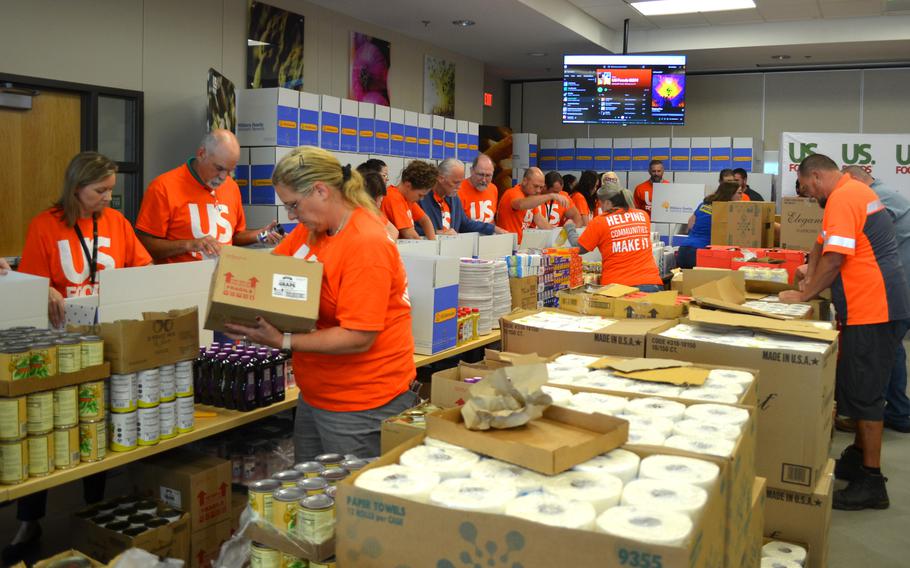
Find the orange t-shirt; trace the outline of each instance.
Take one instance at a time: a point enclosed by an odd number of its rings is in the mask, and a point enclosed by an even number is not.
[[[469,179],[465,179],[461,184],[458,193],[460,199],[466,214],[471,219],[485,223],[493,223],[495,218],[497,208],[498,196],[498,189],[496,185],[492,183],[488,184],[487,188],[482,191],[477,190],[471,183]]]
[[[823,245],[823,255],[832,252],[845,255],[839,274],[831,286],[833,300],[839,320],[847,325],[869,325],[910,318],[910,298],[906,281],[899,259],[893,224],[890,215],[874,191],[864,184],[844,173],[825,204],[821,233],[817,242]]]
[[[602,203],[599,199],[595,199],[595,211],[594,215],[595,217],[603,215],[605,212],[603,209]]]
[[[518,235],[518,242],[521,242],[524,229],[529,227],[533,221],[535,209],[522,210],[520,209],[516,210],[512,208],[512,202],[517,199],[521,199],[526,197],[519,184],[504,193],[499,201],[497,217],[496,222],[499,227],[507,231]]]
[[[552,201],[539,205],[534,212],[539,214],[553,227],[560,227],[564,226],[567,219],[566,214],[568,210],[563,208],[558,202]],[[558,193],[567,199],[572,200],[564,190]]]
[[[440,208],[442,229],[451,229],[452,219],[451,211],[448,204],[444,198],[440,198],[435,191],[432,192],[433,198]]]
[[[746,202],[752,201],[751,200],[751,198],[745,193],[743,193],[741,197],[741,201]]]
[[[65,297],[86,296],[98,293],[98,276],[93,287],[90,282],[90,260],[86,255],[74,228],[66,226],[58,209],[51,208],[37,215],[31,222],[29,226],[19,268],[21,272],[49,278],[51,285]],[[152,258],[138,239],[129,222],[121,213],[106,207],[98,218],[98,243],[97,270],[142,266],[152,263]],[[93,224],[91,218],[81,218],[77,221],[90,255],[93,250]]]
[[[650,215],[652,207],[653,185],[650,180],[647,180],[636,187],[633,194],[633,199],[635,207],[645,211]],[[662,179],[661,183],[670,183],[667,181]]]
[[[579,244],[587,250],[599,249],[602,257],[602,285],[616,283],[631,286],[650,284],[662,285],[662,281],[652,253],[650,216],[644,211],[635,209],[627,210],[617,209],[594,218],[579,237]]]
[[[296,380],[305,402],[318,408],[337,412],[360,411],[379,407],[406,391],[416,375],[410,304],[407,292],[407,275],[396,245],[389,238],[378,217],[367,210],[356,209],[343,230],[333,237],[325,236],[312,245],[307,244],[308,230],[301,224],[274,249],[273,253],[318,261],[324,265],[317,330],[339,327],[351,330],[379,332],[371,348],[366,353],[337,355],[295,351],[293,361]]]
[[[574,205],[579,212],[582,217],[586,217],[590,215],[591,211],[587,201],[584,196],[580,192],[572,193],[570,197]]]
[[[189,240],[210,236],[222,244],[231,244],[235,233],[246,230],[245,217],[239,189],[235,181],[229,177],[214,191],[205,186],[192,172],[188,163],[155,177],[146,190],[136,222],[136,229],[152,236],[169,240]],[[201,260],[204,255],[200,252],[182,254],[162,260],[161,264]]]
[[[388,186],[387,193],[382,202],[381,211],[396,228],[400,230],[414,228],[414,224],[426,215],[418,203],[409,203],[396,186]]]

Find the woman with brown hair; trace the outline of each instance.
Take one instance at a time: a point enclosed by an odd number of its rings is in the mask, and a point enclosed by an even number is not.
[[[688,223],[689,231],[685,246],[680,246],[677,255],[677,265],[681,268],[694,268],[696,264],[697,250],[709,246],[711,241],[712,211],[712,204],[716,202],[741,201],[742,190],[738,182],[721,182],[716,191],[702,202],[691,216]]]

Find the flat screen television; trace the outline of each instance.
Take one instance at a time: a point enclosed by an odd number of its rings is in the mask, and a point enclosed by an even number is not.
[[[653,125],[685,125],[686,75],[686,55],[565,55],[563,71],[562,122],[566,124]]]

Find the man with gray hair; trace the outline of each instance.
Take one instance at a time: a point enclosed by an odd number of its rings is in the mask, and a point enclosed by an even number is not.
[[[234,134],[227,130],[219,129],[206,134],[194,156],[180,166],[155,178],[146,189],[135,226],[140,240],[157,263],[169,263],[193,261],[218,255],[222,245],[232,244],[242,246],[258,242],[274,244],[282,238],[273,230],[277,225],[277,219],[260,229],[247,230],[239,188],[230,175],[239,161],[240,147]]]
[[[491,158],[485,154],[478,154],[472,163],[470,176],[462,181],[457,195],[460,199],[468,217],[476,221],[487,223],[494,223],[498,203],[499,191],[496,185],[492,183],[494,172],[494,165]]]
[[[437,181],[433,189],[418,202],[432,223],[437,234],[452,235],[460,233],[476,232],[486,235],[504,232],[493,224],[476,221],[467,216],[458,195],[458,190],[464,178],[465,169],[463,163],[457,159],[449,158],[444,160],[439,164]]]

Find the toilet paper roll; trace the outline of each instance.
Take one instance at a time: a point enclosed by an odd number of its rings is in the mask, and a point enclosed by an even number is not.
[[[543,385],[545,386],[541,386],[541,391],[549,395],[555,404],[569,401],[573,395],[572,391],[566,389]]]
[[[801,568],[802,564],[785,558],[763,557],[761,560],[761,568]]]
[[[683,389],[680,387],[657,383],[652,383],[644,381],[636,381],[636,383],[631,387],[630,392],[658,397],[677,397]]]
[[[746,409],[717,404],[697,404],[689,407],[685,410],[685,417],[711,423],[718,423],[740,425],[744,424],[749,418],[749,414]]]
[[[626,412],[633,414],[650,417],[660,417],[675,421],[679,420],[683,415],[686,409],[685,405],[681,403],[657,398],[643,398],[631,400],[626,406]]]
[[[627,440],[627,444],[640,445],[663,446],[667,437],[657,432],[646,430],[630,429]]]
[[[562,500],[583,502],[591,504],[598,515],[610,508],[618,505],[623,491],[623,482],[618,477],[602,472],[569,471],[549,478],[544,485],[544,493]]]
[[[685,400],[693,400],[700,401],[723,404],[735,404],[739,402],[739,397],[729,392],[718,392],[714,390],[705,389],[701,387],[692,387],[683,390],[678,397]]]
[[[574,467],[573,470],[578,471],[594,473],[603,473],[612,475],[620,479],[624,485],[637,478],[640,460],[639,456],[632,452],[620,448],[595,457]]]
[[[741,433],[741,427],[737,425],[705,422],[699,420],[689,419],[685,419],[675,423],[673,433],[677,435],[696,438],[711,439],[737,440]]]
[[[707,461],[694,458],[665,455],[654,455],[643,459],[640,464],[639,471],[639,479],[676,480],[696,485],[709,491],[718,478],[720,470],[716,464]]]
[[[576,354],[566,354],[560,356],[554,360],[555,363],[585,367],[592,363],[597,361],[600,358],[596,357]]]
[[[530,493],[541,491],[547,477],[538,473],[513,464],[494,459],[486,459],[481,461],[471,470],[471,479],[485,479],[506,481],[513,484],[520,496]]]
[[[660,434],[665,438],[672,434],[675,422],[667,418],[652,416],[643,416],[624,412],[614,416],[628,421],[630,425],[630,430],[643,430],[655,432]]]
[[[514,500],[518,494],[514,484],[509,481],[492,479],[471,479],[459,478],[444,481],[432,490],[429,497],[430,503],[436,505],[452,509],[499,514],[503,513],[507,504]]]
[[[440,475],[441,479],[462,478],[470,477],[472,468],[476,466],[480,459],[478,455],[468,450],[456,448],[445,448],[429,446],[418,446],[405,451],[400,457],[400,464],[417,469],[432,471]]]
[[[438,474],[425,470],[417,470],[401,465],[389,465],[365,471],[354,481],[355,486],[367,490],[424,503],[428,502],[430,493],[441,482]]]
[[[700,387],[706,390],[717,392],[728,393],[734,394],[740,397],[748,386],[737,383],[714,381],[709,379]]]
[[[752,374],[745,371],[718,369],[716,369],[709,372],[708,378],[717,381],[737,383],[748,386],[750,384],[754,381],[754,377]]]
[[[673,511],[685,514],[694,520],[706,504],[708,495],[705,489],[685,482],[670,480],[638,479],[625,486],[622,493],[621,501],[622,505],[665,511]]]
[[[678,512],[649,509],[627,506],[620,506],[609,509],[599,516],[596,521],[597,530],[617,537],[645,543],[669,546],[678,546],[683,544],[692,532],[693,524],[691,519],[686,515]]]
[[[597,376],[592,376],[593,373],[584,377],[580,377],[575,380],[575,386],[581,386],[589,388],[593,388],[607,390],[620,390],[614,387],[616,379],[611,377]]]
[[[798,545],[781,541],[772,541],[765,544],[762,548],[762,556],[779,559],[785,559],[803,565],[806,560],[807,553],[806,549]]]
[[[573,385],[579,380],[579,376],[572,374],[550,374],[548,377],[548,383],[555,385]]]
[[[628,399],[617,396],[595,393],[581,392],[575,394],[570,400],[571,406],[582,412],[592,413],[596,412],[609,415],[614,415],[622,412],[628,403]]]
[[[465,448],[434,438],[428,436],[424,440],[424,445],[434,447],[448,449],[462,450]]]
[[[530,521],[552,526],[585,530],[593,529],[596,515],[593,506],[589,503],[574,501],[569,501],[546,494],[534,494],[517,498],[506,506],[505,515],[517,517]]]

